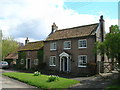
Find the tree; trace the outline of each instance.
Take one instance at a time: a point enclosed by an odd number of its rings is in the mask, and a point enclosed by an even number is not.
[[[107,33],[105,37],[105,40],[102,42],[97,42],[96,44],[96,48],[95,49],[97,53],[102,55],[106,54],[108,58],[109,61],[109,58],[112,60],[116,59],[118,62],[120,68],[120,30],[118,26],[116,25],[112,25],[110,28],[110,33]],[[118,82],[120,83],[120,72],[119,70]]]
[[[96,50],[98,54],[102,55],[106,54],[108,58],[109,60],[109,58],[112,59],[116,59],[118,62],[120,66],[120,30],[118,26],[116,25],[112,25],[110,29],[110,33],[107,33],[105,37],[105,40],[102,42],[97,42],[96,45]]]
[[[2,60],[2,30],[0,30],[0,60]]]
[[[2,37],[2,59],[4,59],[4,57],[5,57],[9,54],[16,50],[18,48],[18,44],[17,41],[13,40],[15,39],[11,37]]]

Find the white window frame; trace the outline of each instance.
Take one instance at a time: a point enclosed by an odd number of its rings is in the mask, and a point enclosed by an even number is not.
[[[21,59],[20,62],[20,64],[24,64],[24,59]]]
[[[78,47],[79,49],[83,48],[87,48],[87,39],[80,39],[82,40],[78,40]],[[86,41],[86,47],[80,47],[80,41]]]
[[[34,65],[38,65],[38,59],[34,59]]]
[[[78,67],[87,67],[87,55],[78,55]],[[86,58],[86,65],[81,65],[79,64],[84,64],[83,61],[84,60],[79,59],[84,56],[85,56]]]
[[[57,49],[57,45],[56,42],[52,42],[51,44],[50,42],[50,50],[56,50]]]
[[[71,49],[71,41],[64,41],[64,46],[63,44],[64,49]],[[65,43],[69,43],[68,42],[70,43],[70,48],[66,47],[68,48],[65,47]]]
[[[56,56],[50,56],[49,65],[50,66],[56,66]],[[54,63],[55,62],[54,64],[53,62],[54,58],[53,60],[54,57],[55,59]]]

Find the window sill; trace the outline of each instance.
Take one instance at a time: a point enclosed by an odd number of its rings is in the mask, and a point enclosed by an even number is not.
[[[57,49],[50,49],[50,51],[55,51]]]
[[[82,67],[86,68],[88,66],[79,66],[77,67]]]
[[[64,48],[64,50],[68,50],[72,48]]]
[[[55,65],[48,65],[51,66],[57,66]]]
[[[78,47],[78,49],[86,49],[88,47]]]

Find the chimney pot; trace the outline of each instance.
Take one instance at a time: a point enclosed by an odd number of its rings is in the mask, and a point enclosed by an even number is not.
[[[25,45],[29,43],[28,36],[25,41]]]

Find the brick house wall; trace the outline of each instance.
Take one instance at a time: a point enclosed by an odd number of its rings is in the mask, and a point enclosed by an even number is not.
[[[95,55],[93,51],[95,41],[95,37],[94,35],[92,36],[83,37],[75,38],[68,39],[64,40],[66,39],[61,40],[45,42],[44,51],[44,62],[46,62],[47,66],[46,68],[51,70],[60,71],[60,58],[59,56],[63,51],[69,54],[70,56],[71,54],[71,71],[69,72],[78,73],[82,73],[80,72],[84,73],[82,72],[86,73],[90,73],[89,72],[87,67],[78,67],[78,55],[87,55],[87,60],[88,64],[90,62],[96,62],[95,59]],[[80,39],[86,39],[87,41],[87,48],[81,49],[78,48],[78,40],[82,40]],[[56,56],[57,60],[56,58],[56,66],[49,66],[49,62],[50,56]],[[71,41],[71,49],[67,50],[64,50],[63,45],[64,41]],[[57,50],[53,51],[50,51],[50,43],[52,42],[56,42],[57,44]]]
[[[25,53],[25,57],[20,56],[20,54],[18,54],[19,59],[17,60],[19,61],[18,64],[22,67],[24,67],[24,69],[27,69],[26,66],[27,59],[30,59],[30,69],[33,69],[31,68],[36,69],[39,67],[39,66],[41,62],[42,61],[43,61],[41,57],[40,61],[38,55],[38,50],[36,51],[21,51]],[[34,62],[35,59],[38,59],[38,65],[35,65]],[[21,59],[25,60],[24,61],[23,65],[22,63],[21,65]],[[19,53],[21,53],[20,51]]]
[[[35,69],[39,69],[40,65],[43,61],[43,52],[44,42],[43,41],[29,42],[28,37],[25,41],[26,45],[22,47],[22,48],[18,50],[18,62],[17,63],[19,67],[19,68],[23,69],[21,68],[28,69],[33,69],[31,68]]]
[[[31,59],[31,68],[35,68],[37,65],[34,64],[34,60],[37,59],[38,59],[37,52],[39,51],[26,51],[26,59]]]

